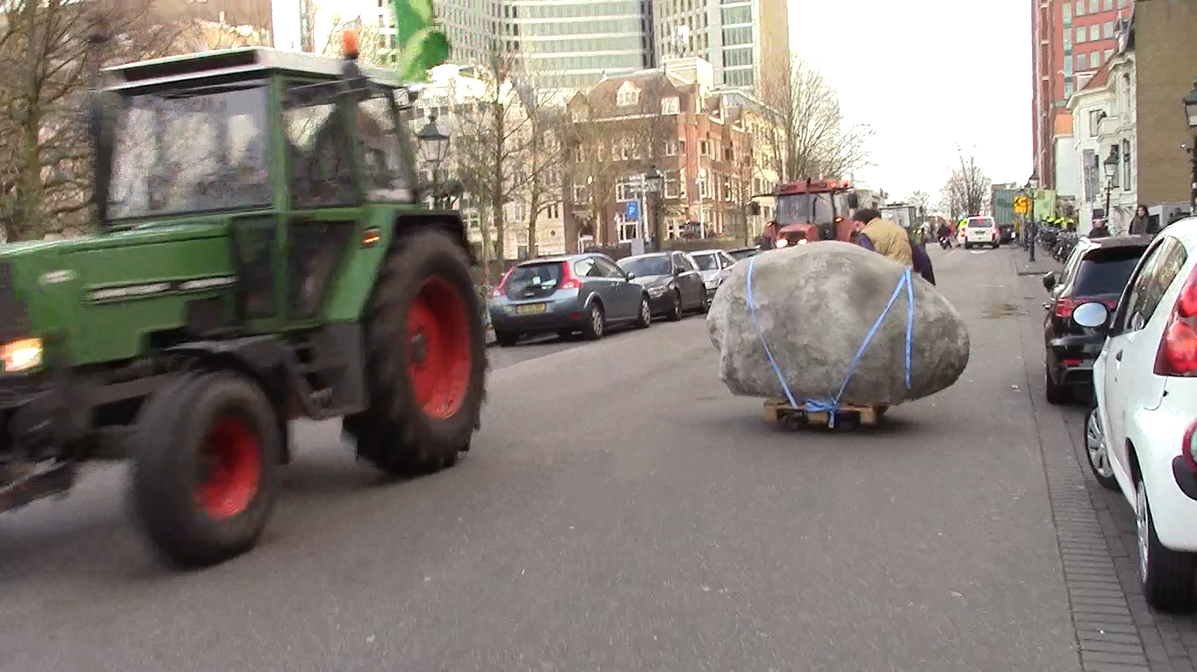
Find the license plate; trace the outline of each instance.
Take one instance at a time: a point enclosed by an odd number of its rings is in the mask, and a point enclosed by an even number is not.
[[[547,308],[547,304],[543,303],[539,303],[535,304],[520,305],[516,307],[516,314],[521,315],[544,313]]]

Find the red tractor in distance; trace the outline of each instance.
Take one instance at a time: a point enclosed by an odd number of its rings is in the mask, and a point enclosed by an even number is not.
[[[809,179],[798,182],[784,183],[778,186],[775,192],[776,204],[775,212],[776,234],[774,248],[780,248],[822,240],[852,241],[854,233],[863,227],[850,218],[853,210],[859,207],[859,198],[848,180],[815,180]]]

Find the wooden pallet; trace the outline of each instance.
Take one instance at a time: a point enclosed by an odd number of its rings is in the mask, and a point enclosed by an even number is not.
[[[793,408],[786,400],[768,399],[764,403],[765,420],[793,429],[810,426],[830,426],[831,413],[820,411],[809,411],[804,408]],[[841,404],[836,416],[835,426],[875,426],[883,417],[890,406],[884,405],[863,405]]]

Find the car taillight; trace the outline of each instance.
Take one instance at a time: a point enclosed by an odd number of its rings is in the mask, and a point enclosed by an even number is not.
[[[512,266],[504,275],[499,285],[495,289],[491,296],[495,298],[504,296],[508,279],[516,268]]]
[[[1071,298],[1064,297],[1057,300],[1054,312],[1055,316],[1061,318],[1066,319],[1071,317],[1073,312],[1079,303]]]
[[[562,276],[560,281],[557,286],[557,290],[576,290],[582,288],[582,283],[572,275],[572,271],[568,262],[561,262]]]
[[[1192,469],[1197,470],[1197,421],[1194,421],[1187,429],[1183,435],[1181,447],[1181,453],[1185,460]]]
[[[1178,299],[1173,307],[1158,348],[1154,371],[1156,375],[1178,377],[1197,377],[1197,268],[1195,268],[1181,289]]]
[[[999,230],[996,226],[992,228],[991,229],[991,235],[995,237],[999,236]]]

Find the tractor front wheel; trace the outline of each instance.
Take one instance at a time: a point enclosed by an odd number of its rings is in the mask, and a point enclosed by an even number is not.
[[[189,374],[157,391],[140,411],[133,435],[135,462],[132,487],[134,512],[152,543],[170,563],[180,567],[199,567],[217,564],[249,550],[255,545],[273,509],[280,488],[279,469],[282,447],[280,424],[273,407],[257,384],[233,372]]]
[[[485,385],[486,357],[484,324],[473,316],[479,314],[478,300],[464,249],[444,232],[429,229],[404,236],[385,260],[374,289],[366,318],[367,378],[370,406],[365,412],[344,418],[344,428],[356,441],[359,456],[392,475],[415,475],[434,472],[455,463],[460,452],[468,449],[473,432],[479,425]]]

